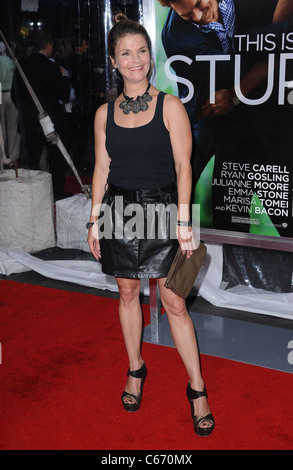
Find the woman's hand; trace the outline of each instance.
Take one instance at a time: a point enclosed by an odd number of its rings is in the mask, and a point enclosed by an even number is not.
[[[178,226],[177,227],[177,238],[180,245],[181,250],[183,254],[186,252],[186,256],[188,259],[191,255],[192,257],[193,252],[197,247],[195,239],[193,234],[192,227]]]
[[[88,230],[88,234],[87,241],[89,245],[90,250],[94,257],[99,261],[101,257],[100,244],[98,237],[98,228],[97,224],[95,224]]]

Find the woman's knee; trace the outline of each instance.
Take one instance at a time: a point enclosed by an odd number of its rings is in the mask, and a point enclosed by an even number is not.
[[[171,296],[165,296],[163,301],[162,302],[168,316],[172,316],[181,317],[186,316],[187,312],[184,299],[181,298],[174,294]]]
[[[158,282],[160,293],[161,300],[164,308],[168,316],[172,315],[178,317],[183,317],[188,314],[186,309],[185,300],[178,296],[169,289],[164,286],[165,279],[159,279]]]
[[[135,280],[130,280],[126,279],[128,280],[117,281],[120,296],[120,300],[125,304],[129,304],[139,299],[140,287],[140,282]]]

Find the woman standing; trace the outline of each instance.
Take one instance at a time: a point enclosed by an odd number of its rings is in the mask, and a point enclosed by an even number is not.
[[[95,148],[96,160],[93,178],[92,195],[92,210],[89,225],[88,242],[95,259],[101,259],[103,272],[115,276],[120,293],[119,316],[129,362],[128,378],[122,397],[122,403],[126,411],[137,411],[141,404],[143,383],[148,373],[141,354],[142,315],[139,299],[141,278],[157,278],[162,302],[167,314],[174,343],[184,363],[190,380],[187,389],[187,395],[191,405],[195,432],[204,437],[212,432],[215,423],[208,405],[203,379],[201,375],[199,355],[192,321],[186,309],[184,301],[163,285],[179,243],[182,250],[186,251],[188,257],[192,255],[195,245],[190,222],[189,207],[191,192],[191,173],[190,158],[192,146],[192,138],[189,120],[181,101],[176,97],[161,92],[148,83],[151,72],[151,44],[149,36],[143,26],[119,14],[108,36],[108,49],[113,66],[123,79],[123,92],[115,101],[101,106],[97,111],[95,119]],[[142,224],[136,223],[134,237],[133,230],[129,230],[130,217],[133,212],[133,204],[140,207],[143,212]],[[176,237],[172,236],[172,211],[167,209],[177,206]],[[158,207],[165,208],[164,217],[156,216]],[[110,223],[111,233],[101,236],[102,225],[105,233]],[[156,237],[149,236],[156,224]],[[123,200],[122,213],[118,206],[122,195]]]

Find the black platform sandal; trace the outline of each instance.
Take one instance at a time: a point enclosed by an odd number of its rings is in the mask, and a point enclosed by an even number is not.
[[[193,420],[194,424],[194,430],[196,434],[202,437],[205,437],[210,435],[214,429],[215,423],[213,416],[211,413],[203,417],[201,416],[196,416],[194,412],[194,406],[192,400],[205,396],[208,397],[205,389],[201,392],[192,389],[189,381],[187,388],[187,397],[190,402],[191,408],[191,416]],[[210,426],[206,428],[200,426],[205,421],[210,422]]]
[[[147,373],[147,369],[145,365],[145,363],[143,363],[143,365],[139,370],[133,371],[128,370],[127,376],[128,375],[138,379],[142,379],[141,382],[141,386],[140,391],[141,392],[132,394],[125,391],[123,393],[121,398],[124,409],[129,412],[134,412],[138,410],[139,410],[141,404],[143,387],[144,381],[146,377]],[[125,400],[126,398],[130,398],[136,402],[134,403],[126,403]]]

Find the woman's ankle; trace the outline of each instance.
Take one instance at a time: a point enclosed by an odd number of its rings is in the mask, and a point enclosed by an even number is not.
[[[190,385],[192,389],[198,391],[203,391],[205,387],[205,386],[204,382],[202,378],[198,379],[190,379]]]
[[[137,359],[129,361],[129,370],[132,371],[139,370],[143,366],[144,362],[141,356],[139,359]]]

